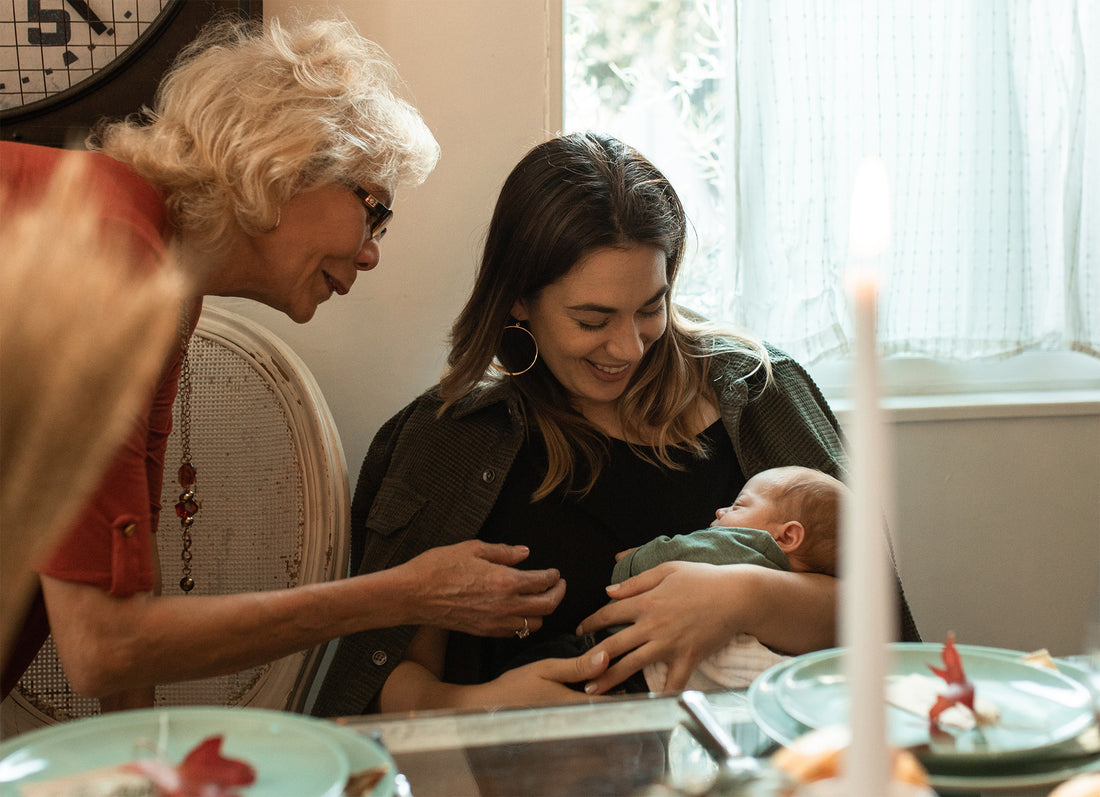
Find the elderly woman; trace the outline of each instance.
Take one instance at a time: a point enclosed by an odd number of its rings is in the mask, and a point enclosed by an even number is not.
[[[609,589],[606,583],[617,553],[663,535],[673,536],[705,526],[750,477],[774,466],[800,465],[841,477],[847,467],[837,420],[807,373],[789,356],[746,334],[737,334],[689,315],[671,301],[684,248],[687,221],[677,194],[663,174],[631,147],[600,135],[559,136],[532,149],[510,173],[499,196],[472,294],[454,325],[448,373],[380,430],[364,462],[352,509],[353,532],[362,542],[360,573],[394,565],[421,551],[467,538],[528,545],[531,566],[558,568],[569,586],[560,607],[545,618],[523,618],[513,638],[491,639],[451,633],[435,625],[362,633],[342,640],[313,710],[325,714],[566,701],[604,692],[652,663],[668,663],[667,690],[681,689],[698,663],[740,633],[749,633],[775,651],[800,653],[834,644],[836,579],[823,574],[786,572],[757,566],[668,562]],[[512,661],[533,656],[553,636],[620,626],[627,626],[576,658],[538,660],[512,670]],[[363,667],[369,650],[387,650],[386,667]],[[900,635],[917,639],[903,600]],[[594,678],[575,677],[583,667],[601,669],[610,658],[615,664]]]
[[[429,624],[488,635],[509,633],[527,616],[542,616],[554,608],[565,590],[556,570],[515,570],[527,552],[520,546],[470,543],[428,552],[386,572],[288,590],[214,597],[187,596],[173,585],[170,595],[160,596],[152,536],[157,529],[167,436],[184,353],[205,295],[248,297],[280,310],[299,323],[310,320],[321,301],[349,292],[359,273],[376,267],[397,187],[422,181],[436,164],[439,148],[416,110],[397,95],[398,77],[384,53],[343,21],[323,20],[287,28],[272,20],[265,29],[223,22],[206,31],[166,75],[149,118],[107,124],[96,131],[92,152],[73,153],[17,144],[0,144],[5,192],[17,202],[36,202],[63,157],[83,158],[91,195],[100,203],[103,228],[126,248],[125,264],[135,277],[178,264],[190,281],[177,344],[132,430],[72,529],[39,567],[41,597],[29,612],[3,678],[5,695],[51,630],[73,689],[115,706],[148,703],[152,685],[236,671],[354,632],[396,624]],[[200,491],[176,508],[185,518],[199,510],[202,456],[169,474],[187,492]]]

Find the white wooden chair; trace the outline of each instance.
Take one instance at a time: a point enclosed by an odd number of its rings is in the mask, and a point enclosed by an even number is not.
[[[192,378],[191,451],[198,473],[197,496],[202,503],[192,531],[192,596],[279,589],[342,577],[346,574],[350,495],[344,454],[331,413],[313,377],[300,358],[266,328],[227,310],[206,306],[189,349]],[[157,687],[156,704],[246,706],[302,711],[325,651],[324,646],[230,675]],[[73,694],[59,665],[51,638],[0,709],[4,737],[45,725],[100,713],[98,701]],[[179,460],[179,435],[174,431],[168,446],[158,545],[165,594],[180,594],[182,535],[174,510],[180,491],[175,476]]]

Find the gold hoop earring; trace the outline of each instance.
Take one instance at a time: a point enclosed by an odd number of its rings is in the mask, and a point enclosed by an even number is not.
[[[505,326],[502,336],[501,346],[503,349],[503,341],[504,333],[511,329],[515,329],[523,331],[530,339],[530,344],[534,349],[532,360],[526,367],[521,370],[510,371],[506,369],[495,360],[491,363],[491,367],[500,374],[513,377],[523,374],[529,371],[534,367],[538,360],[538,355],[539,351],[537,342],[532,333],[518,322]]]

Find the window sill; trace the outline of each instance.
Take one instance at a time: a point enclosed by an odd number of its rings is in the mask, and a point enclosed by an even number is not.
[[[1100,390],[1053,390],[1049,391],[1017,391],[901,396],[887,396],[882,399],[882,407],[891,422],[914,422],[991,419],[1059,417],[1100,415]],[[846,397],[829,398],[830,405],[842,423],[846,423],[852,414],[852,401]]]
[[[937,421],[988,418],[1011,418],[1100,415],[1100,359],[1072,352],[1034,352],[999,361],[948,362],[911,358],[887,358],[882,364],[883,407],[893,422]],[[851,361],[834,361],[815,363],[809,370],[841,420],[851,412],[850,392]]]

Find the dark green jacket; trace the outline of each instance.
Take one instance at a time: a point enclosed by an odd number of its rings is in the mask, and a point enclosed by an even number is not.
[[[369,573],[399,565],[431,547],[456,543],[476,537],[495,502],[525,435],[517,396],[506,381],[477,391],[457,403],[441,419],[437,414],[441,403],[435,387],[425,392],[388,421],[377,433],[362,466],[352,505],[350,559],[354,573]],[[838,423],[816,385],[800,365],[784,353],[772,348],[774,382],[761,392],[762,375],[755,370],[758,361],[746,354],[733,353],[714,354],[713,383],[724,424],[746,478],[766,469],[783,465],[803,465],[844,479],[846,462]],[[364,714],[407,648],[417,628],[406,626],[358,633],[341,639],[312,710],[318,717]],[[919,639],[905,600],[901,595],[901,640],[915,641]]]

